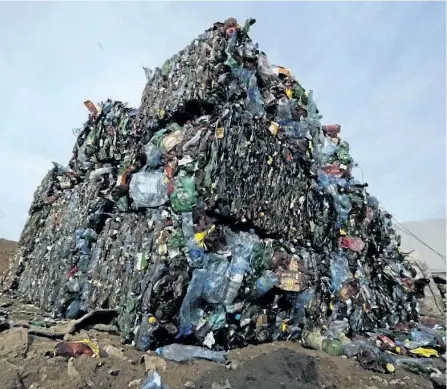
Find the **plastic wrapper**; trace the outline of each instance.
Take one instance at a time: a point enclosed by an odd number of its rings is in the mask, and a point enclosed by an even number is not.
[[[133,199],[135,207],[157,207],[164,204],[168,201],[167,186],[164,182],[165,178],[162,172],[140,172],[133,175],[129,187],[129,196]]]

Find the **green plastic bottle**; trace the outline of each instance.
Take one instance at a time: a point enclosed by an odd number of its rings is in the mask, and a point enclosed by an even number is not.
[[[327,338],[322,341],[322,350],[328,354],[331,355],[335,356],[339,356],[344,354],[342,345],[341,344],[338,340],[330,339]]]

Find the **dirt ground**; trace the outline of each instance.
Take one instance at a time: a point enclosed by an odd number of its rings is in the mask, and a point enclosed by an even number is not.
[[[139,383],[146,375],[151,366],[156,366],[164,382],[172,389],[188,388],[207,389],[354,389],[433,388],[429,381],[400,369],[394,374],[385,375],[363,370],[356,361],[340,357],[333,357],[323,353],[302,348],[299,344],[290,342],[279,342],[257,346],[252,346],[230,352],[227,365],[200,360],[182,364],[166,361],[158,357],[154,352],[142,353],[130,346],[121,344],[119,336],[100,331],[80,329],[77,333],[65,336],[66,341],[88,339],[96,341],[100,348],[100,358],[82,356],[77,359],[68,360],[62,357],[50,357],[56,345],[63,338],[55,339],[39,335],[32,335],[28,329],[24,327],[29,320],[42,320],[45,316],[36,308],[0,295],[0,316],[7,314],[9,322],[15,326],[0,333],[0,388],[5,389],[75,389],[130,388],[139,389]]]
[[[7,240],[0,238],[0,278],[2,275],[8,267],[9,259],[14,253],[17,247],[17,242],[15,242]]]
[[[42,320],[46,316],[33,306],[23,304],[0,295],[0,332],[2,315],[14,326],[0,333],[0,389],[91,389],[114,388],[118,389],[131,388],[137,389],[150,370],[155,365],[165,383],[172,389],[188,388],[193,389],[367,389],[412,389],[433,387],[429,381],[400,369],[394,374],[384,375],[363,370],[356,361],[340,357],[332,357],[324,353],[302,348],[299,344],[290,342],[279,342],[257,346],[252,346],[230,352],[227,365],[200,360],[182,364],[166,361],[156,356],[154,352],[142,353],[130,346],[122,345],[119,336],[109,333],[82,329],[71,335],[65,335],[65,341],[88,339],[97,341],[101,352],[99,358],[82,356],[77,359],[68,360],[62,357],[50,357],[55,347],[62,339],[30,334],[26,327],[29,320]],[[7,259],[15,249],[16,243],[0,239],[0,274],[7,266]]]

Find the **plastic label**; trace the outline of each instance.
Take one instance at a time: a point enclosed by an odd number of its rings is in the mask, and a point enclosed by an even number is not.
[[[278,274],[279,278],[279,282],[278,287],[283,290],[288,291],[299,292],[306,289],[305,283],[305,279],[303,273],[295,271],[290,271],[286,272],[279,272]]]
[[[279,128],[279,124],[275,122],[272,121],[270,125],[269,130],[272,134],[272,135],[276,136],[277,133]]]
[[[222,127],[220,127],[216,129],[216,138],[218,139],[222,139],[224,136],[224,128]]]

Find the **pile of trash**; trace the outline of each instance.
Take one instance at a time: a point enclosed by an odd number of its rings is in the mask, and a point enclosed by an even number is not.
[[[415,279],[416,272],[404,261],[405,255],[399,251],[400,239],[392,227],[391,215],[380,208],[377,200],[366,192],[367,185],[354,179],[351,172],[355,164],[349,153],[349,144],[340,138],[340,124],[323,125],[311,90],[306,90],[287,68],[273,65],[247,33],[256,20],[248,19],[242,28],[232,17],[206,31],[179,53],[154,70],[144,69],[148,79],[139,111],[111,99],[98,105],[86,100],[90,118],[77,133],[77,141],[68,167],[56,164],[36,191],[27,222],[19,242],[19,250],[2,285],[19,298],[35,304],[57,317],[76,319],[98,307],[118,311],[117,324],[126,342],[134,342],[140,350],[156,349],[174,343],[205,346],[217,352],[251,344],[281,340],[300,339],[310,347],[338,351],[345,339],[380,330],[389,331],[403,323],[418,322],[418,298],[422,298],[427,279]]]

